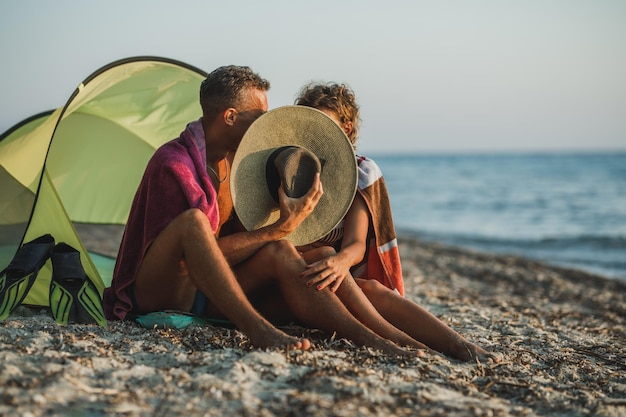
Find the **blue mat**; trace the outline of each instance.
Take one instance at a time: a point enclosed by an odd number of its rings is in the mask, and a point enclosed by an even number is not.
[[[148,329],[161,328],[170,328],[183,329],[192,326],[208,326],[206,325],[232,328],[236,327],[228,320],[210,319],[193,314],[179,311],[175,311],[165,310],[167,311],[162,311],[150,313],[143,315],[136,316],[134,320],[143,327]]]

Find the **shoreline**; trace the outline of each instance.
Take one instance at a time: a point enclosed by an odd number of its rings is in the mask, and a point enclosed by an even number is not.
[[[464,363],[438,355],[411,360],[393,358],[316,331],[293,326],[284,328],[288,333],[311,338],[315,348],[308,352],[251,349],[246,337],[236,330],[210,326],[182,329],[144,329],[131,322],[111,322],[108,329],[81,325],[59,326],[53,320],[47,308],[20,307],[0,325],[0,415],[46,416],[51,415],[115,415],[142,416],[162,415],[331,416],[444,415],[448,416],[589,415],[617,416],[626,413],[626,283],[599,276],[513,256],[486,254],[402,236],[398,236],[407,296],[423,306],[472,341],[501,357],[500,363]]]
[[[408,229],[400,229],[396,231],[399,240],[415,240],[420,241],[426,244],[436,244],[450,248],[456,248],[465,251],[492,256],[507,256],[525,259],[545,264],[556,269],[573,270],[585,273],[594,276],[626,283],[626,270],[605,268],[601,266],[594,266],[586,267],[564,261],[552,261],[533,256],[522,251],[516,252],[515,250],[505,251],[507,250],[500,251],[482,247],[478,244],[472,244],[456,243],[444,237],[440,237],[425,235],[420,232]]]

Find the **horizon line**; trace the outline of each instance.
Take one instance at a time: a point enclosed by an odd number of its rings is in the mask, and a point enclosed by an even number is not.
[[[423,150],[417,149],[396,149],[392,150],[374,149],[366,149],[362,152],[357,150],[356,154],[373,154],[387,156],[417,156],[422,155],[426,156],[447,155],[464,155],[487,156],[492,155],[496,156],[501,155],[594,155],[626,155],[626,147],[622,148],[574,148],[524,149],[427,149]]]

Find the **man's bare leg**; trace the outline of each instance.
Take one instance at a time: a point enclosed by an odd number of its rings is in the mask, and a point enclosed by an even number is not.
[[[309,340],[291,337],[277,329],[257,312],[250,303],[235,277],[218,246],[207,218],[200,210],[190,209],[178,216],[162,231],[149,248],[138,271],[135,287],[135,296],[141,311],[155,311],[165,309],[177,309],[187,311],[191,308],[197,289],[205,294],[211,303],[251,339],[252,344],[260,348],[275,347],[293,347],[306,350],[311,346]],[[181,273],[181,260],[185,261],[189,274]]]
[[[375,307],[388,321],[414,338],[424,343],[431,348],[449,356],[462,360],[467,361],[490,356],[488,352],[467,340],[444,323],[431,313],[419,305],[401,296],[374,280],[356,279],[358,284]]]
[[[340,336],[351,340],[358,345],[372,347],[393,355],[408,356],[421,356],[422,352],[414,352],[403,349],[391,341],[378,335],[354,317],[334,292],[328,291],[318,291],[305,285],[305,280],[299,277],[306,266],[305,262],[293,246],[288,241],[278,241],[266,245],[248,260],[233,268],[243,289],[246,293],[256,290],[269,282],[276,281],[285,300],[291,311],[300,322],[320,329],[329,334],[335,332]]]

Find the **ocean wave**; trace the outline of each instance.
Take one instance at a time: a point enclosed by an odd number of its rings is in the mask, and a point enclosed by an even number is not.
[[[578,236],[546,237],[533,239],[525,238],[515,239],[474,235],[452,234],[398,229],[399,236],[413,237],[428,241],[434,241],[453,246],[497,254],[508,254],[541,261],[555,265],[579,269],[612,278],[626,279],[626,236],[621,235],[615,236],[591,235],[587,234]]]
[[[583,246],[588,247],[593,247],[597,249],[626,249],[626,236],[620,235],[615,236],[597,235],[588,235],[553,237],[549,236],[536,238],[523,238],[497,237],[489,236],[448,233],[399,229],[398,232],[403,235],[412,236],[424,239],[451,242],[455,242],[461,244],[478,244],[488,246],[496,246],[529,248],[538,247],[560,249]]]

